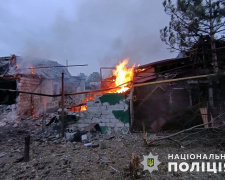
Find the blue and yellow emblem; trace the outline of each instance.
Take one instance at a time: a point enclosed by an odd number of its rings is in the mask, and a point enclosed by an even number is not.
[[[148,157],[147,162],[148,167],[153,167],[154,165],[154,158],[149,158]]]

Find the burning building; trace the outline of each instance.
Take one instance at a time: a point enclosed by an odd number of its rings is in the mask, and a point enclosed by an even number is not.
[[[84,107],[80,113],[79,117],[80,117],[78,121],[74,124],[69,126],[71,128],[75,126],[75,128],[82,128],[86,127],[90,124],[94,123],[98,123],[104,131],[119,130],[124,129],[126,132],[129,128],[130,122],[130,98],[129,94],[132,80],[133,80],[134,66],[130,68],[127,67],[128,59],[125,59],[116,66],[112,71],[113,75],[106,79],[103,79],[101,85],[101,90],[96,91],[86,95],[86,98],[82,101],[81,107]]]
[[[120,129],[124,127],[129,127],[134,131],[141,131],[143,127],[154,131],[158,131],[162,128],[186,128],[197,124],[208,123],[205,127],[210,127],[222,122],[225,119],[219,115],[224,106],[225,98],[224,94],[225,90],[223,76],[214,76],[211,80],[209,74],[214,72],[209,68],[205,67],[204,62],[193,62],[190,57],[182,57],[180,58],[168,59],[151,63],[136,67],[126,68],[128,58],[114,68],[101,68],[101,70],[106,69],[112,69],[113,75],[101,81],[101,86],[102,92],[93,100],[86,103],[86,111],[82,114],[83,118],[77,122],[77,126],[84,127],[91,123],[100,123],[101,126],[105,126],[109,128]]]
[[[112,70],[113,75],[107,78],[101,80],[101,89],[92,91],[85,92],[85,81],[77,77],[71,76],[66,68],[53,61],[41,60],[31,61],[32,65],[20,57],[13,55],[14,56],[1,58],[0,65],[0,87],[1,91],[0,100],[0,104],[16,104],[17,112],[20,116],[27,115],[36,115],[40,113],[45,109],[54,111],[61,107],[61,73],[65,73],[65,88],[66,98],[65,105],[67,114],[71,114],[76,116],[72,123],[66,123],[68,128],[82,129],[96,122],[106,131],[123,129],[137,131],[142,130],[143,125],[147,128],[157,131],[173,122],[183,127],[187,127],[196,124],[211,122],[219,113],[218,109],[224,109],[225,95],[224,97],[225,88],[222,76],[216,76],[216,79],[209,79],[207,74],[212,73],[210,69],[204,67],[204,63],[193,63],[189,57],[170,59],[159,61],[136,67],[127,67],[129,59],[125,59],[114,68],[104,68]],[[214,121],[207,126],[214,126]],[[32,94],[20,93],[22,92],[29,92]],[[7,88],[7,92],[2,90]],[[42,95],[48,95],[46,98]]]
[[[0,57],[0,87],[1,91],[0,100],[0,104],[11,105],[16,103],[16,108],[18,116],[35,116],[43,112],[44,108],[48,111],[54,111],[60,107],[61,100],[60,96],[55,96],[61,94],[61,74],[64,73],[65,79],[65,93],[78,92],[85,91],[85,84],[84,80],[78,77],[72,76],[66,68],[59,64],[55,61],[46,60],[42,59],[24,59],[18,56],[13,55],[8,57]],[[79,102],[83,97],[82,95],[74,97],[67,97],[65,104],[70,105]],[[18,93],[18,91],[34,93],[36,94]],[[41,96],[37,94],[43,94],[50,95],[52,96]]]

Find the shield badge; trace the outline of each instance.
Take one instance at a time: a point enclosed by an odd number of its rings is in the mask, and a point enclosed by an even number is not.
[[[148,158],[147,160],[148,162],[147,163],[148,167],[153,167],[154,165],[154,158]]]

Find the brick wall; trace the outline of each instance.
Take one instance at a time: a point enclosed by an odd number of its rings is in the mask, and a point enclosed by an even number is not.
[[[38,109],[40,100],[40,96],[27,94],[20,93],[18,97],[17,98],[17,109],[18,115],[22,116],[23,115],[31,115],[32,109],[32,103],[33,105],[33,109],[34,113]],[[40,90],[39,85],[41,80],[38,78],[33,78],[21,77],[20,81],[17,82],[17,89],[20,91],[32,92],[36,93],[40,93]]]
[[[98,123],[100,126],[105,127],[116,130],[120,130],[124,127],[129,127],[129,101],[125,100],[125,96],[122,94],[104,94],[106,95],[99,96],[93,101],[91,101],[87,102],[87,111],[85,111],[81,112],[80,117],[80,118],[74,126],[79,129],[81,129],[87,126],[92,123]]]

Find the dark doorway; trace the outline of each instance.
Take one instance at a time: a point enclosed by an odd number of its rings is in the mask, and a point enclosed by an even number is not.
[[[0,104],[3,105],[9,105],[14,104],[16,103],[17,93],[15,92],[4,91],[0,91]],[[4,79],[0,79],[0,88],[3,89],[11,89],[16,90],[17,85],[16,84],[16,80],[10,80]]]

